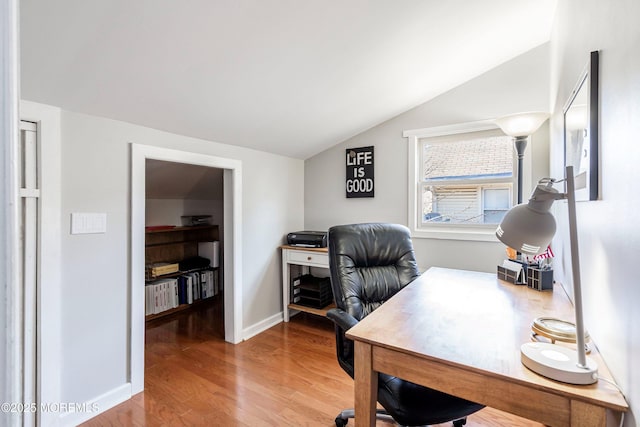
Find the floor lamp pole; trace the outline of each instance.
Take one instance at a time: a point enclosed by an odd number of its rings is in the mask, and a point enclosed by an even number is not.
[[[522,204],[522,196],[523,168],[523,164],[524,154],[527,144],[528,136],[516,136],[514,142],[518,160],[517,171],[517,204]]]
[[[514,142],[518,160],[517,169],[517,203],[518,205],[522,203],[523,172],[523,165],[524,153],[527,145],[528,137],[526,136],[516,136]],[[518,250],[517,255],[520,259],[520,253]]]

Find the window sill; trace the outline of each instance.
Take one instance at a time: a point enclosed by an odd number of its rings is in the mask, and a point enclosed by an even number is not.
[[[495,232],[497,225],[485,226],[446,225],[432,225],[432,226],[421,228],[415,228],[411,230],[411,234],[412,238],[437,239],[454,240],[471,241],[492,242],[497,243],[500,241],[495,237]]]

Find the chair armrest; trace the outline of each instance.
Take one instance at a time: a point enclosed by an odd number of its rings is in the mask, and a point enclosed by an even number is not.
[[[332,308],[326,313],[326,317],[333,321],[333,322],[343,330],[346,331],[357,324],[358,320],[354,317],[345,311],[341,309],[337,308]]]

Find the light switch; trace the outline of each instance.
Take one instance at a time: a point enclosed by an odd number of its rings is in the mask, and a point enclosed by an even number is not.
[[[107,217],[106,213],[71,213],[71,234],[93,234],[106,233],[106,223]]]

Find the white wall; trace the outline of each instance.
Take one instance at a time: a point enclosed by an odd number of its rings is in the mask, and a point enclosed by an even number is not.
[[[242,148],[195,139],[121,122],[70,112],[62,112],[62,290],[62,331],[61,402],[86,402],[123,385],[127,382],[128,340],[127,306],[129,293],[130,185],[130,142],[194,152],[242,161],[243,181],[243,243],[243,325],[246,329],[281,312],[280,260],[278,246],[287,232],[303,228],[303,161]],[[71,212],[107,212],[107,234],[69,235],[69,221]]]
[[[323,230],[337,224],[377,221],[407,224],[408,212],[407,187],[407,139],[402,137],[402,131],[489,119],[516,112],[540,110],[548,110],[549,66],[549,45],[545,44],[518,57],[453,90],[354,137],[305,161],[305,228]],[[497,243],[414,238],[414,245],[420,267],[440,266],[494,272],[496,264],[504,258],[504,245]],[[345,199],[345,148],[375,146],[375,198]],[[533,138],[528,147],[535,161],[530,182],[548,174],[548,127],[543,127]],[[525,188],[525,196],[531,191]]]
[[[640,228],[637,217],[640,207],[640,192],[637,187],[640,179],[640,150],[637,145],[640,132],[640,27],[638,23],[640,4],[637,0],[620,0],[613,2],[594,0],[567,0],[559,2],[552,40],[551,77],[553,115],[551,129],[551,168],[554,176],[563,176],[563,160],[562,109],[588,60],[590,51],[600,50],[600,122],[601,200],[577,203],[577,216],[586,327],[593,337],[617,381],[622,387],[634,413],[627,416],[625,426],[637,426],[640,409],[640,370],[636,364],[640,359],[640,288],[635,265],[640,256]],[[559,266],[570,266],[567,233],[558,234],[557,239]],[[560,206],[557,210],[559,229],[566,228],[566,206]],[[569,277],[558,277],[568,282]]]

